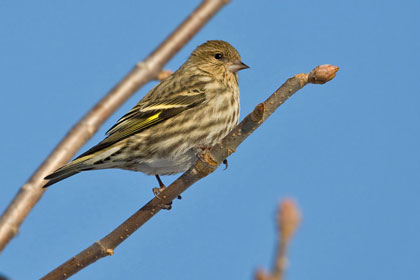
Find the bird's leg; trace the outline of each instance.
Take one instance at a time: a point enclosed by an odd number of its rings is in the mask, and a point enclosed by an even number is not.
[[[166,186],[164,184],[161,180],[159,176],[160,175],[155,175],[155,176],[158,181],[160,187],[158,188],[153,188],[153,192],[156,198],[161,199],[163,199],[159,196],[161,192],[165,190]],[[161,209],[170,210],[172,207],[172,201],[166,204],[159,204],[159,206]],[[164,196],[163,198],[165,198]]]
[[[159,195],[166,187],[160,178],[159,175],[155,175],[155,176],[158,181],[160,187],[158,188],[153,188],[153,192],[156,198],[161,199],[161,197],[159,197]],[[182,199],[181,195],[177,195],[179,196],[177,197],[179,200]]]
[[[153,188],[153,192],[156,198],[162,199],[159,196],[159,195],[166,187],[160,178],[159,175],[155,175],[156,178],[158,182],[160,187],[158,188]]]
[[[161,197],[158,195],[162,194],[160,193],[166,189],[166,187],[160,178],[159,175],[155,175],[155,176],[158,181],[160,187],[158,188],[153,188],[153,192],[156,198],[160,199],[164,199],[166,198],[165,196]],[[171,201],[166,204],[159,204],[159,206],[161,209],[170,210],[172,207],[172,201]],[[181,199],[181,196],[178,196],[178,199]]]

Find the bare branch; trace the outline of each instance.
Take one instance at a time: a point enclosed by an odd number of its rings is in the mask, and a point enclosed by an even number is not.
[[[255,280],[283,280],[286,267],[287,263],[286,252],[292,236],[297,228],[300,221],[300,215],[299,210],[295,202],[291,199],[284,199],[280,204],[277,214],[278,234],[278,240],[276,258],[273,266],[273,270],[271,274],[270,274],[264,270],[258,270],[255,276]]]
[[[284,279],[284,274],[286,267],[287,258],[286,257],[286,252],[291,239],[293,235],[297,228],[300,221],[300,214],[298,208],[293,200],[289,199],[286,199],[281,202],[278,212],[277,222],[278,224],[278,243],[276,260],[275,260],[272,274],[272,278],[276,280],[280,280]]]
[[[30,178],[21,188],[11,203],[0,218],[0,253],[12,238],[17,234],[19,227],[31,210],[41,197],[46,189],[41,189],[45,182],[44,177],[52,172],[70,160],[80,148],[84,144],[89,140],[109,116],[143,85],[159,76],[162,67],[230,0],[203,0],[201,4],[183,21],[173,33],[168,36],[164,42],[147,57],[144,61],[139,63],[101,100],[74,126],[33,174]]]
[[[209,150],[205,150],[200,156],[196,164],[187,171],[176,180],[160,194],[160,198],[154,198],[109,234],[49,273],[42,279],[63,279],[67,278],[101,258],[113,254],[115,248],[163,208],[170,203],[184,191],[197,181],[213,172],[227,157],[235,151],[237,147],[277,109],[282,104],[291,96],[300,89],[312,81],[322,81],[326,82],[332,79],[338,70],[338,67],[326,65],[316,67],[310,74],[299,74],[289,79],[265,101],[256,106],[256,108],[238,124],[236,128],[218,144],[213,147]]]

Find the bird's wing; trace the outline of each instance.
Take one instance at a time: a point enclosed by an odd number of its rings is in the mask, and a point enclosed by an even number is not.
[[[206,98],[205,93],[201,87],[193,87],[180,92],[177,92],[176,95],[168,98],[146,102],[140,102],[125,115],[112,127],[107,132],[108,137],[78,157],[79,158],[86,156],[108,147],[128,137],[143,131],[161,122],[171,118],[188,109],[196,107],[205,102]]]

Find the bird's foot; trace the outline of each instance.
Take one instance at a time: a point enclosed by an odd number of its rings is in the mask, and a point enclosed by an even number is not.
[[[154,194],[156,198],[160,199],[164,199],[166,198],[165,196],[161,197],[159,196],[166,188],[166,187],[160,178],[159,175],[155,175],[156,178],[158,182],[160,187],[158,188],[156,188],[156,187],[152,189]]]
[[[167,188],[164,185],[158,188],[156,187],[152,189],[155,197],[159,199],[163,199],[167,198],[165,196],[161,197],[159,195]]]
[[[163,203],[158,205],[162,210],[171,210],[172,208],[172,200],[171,202],[164,204]]]

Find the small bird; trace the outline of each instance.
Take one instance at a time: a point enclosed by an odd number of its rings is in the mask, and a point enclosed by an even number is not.
[[[197,47],[181,67],[151,90],[126,114],[113,126],[108,130],[106,138],[75,159],[46,177],[47,182],[44,188],[82,171],[100,169],[117,168],[143,172],[149,175],[155,175],[161,188],[153,188],[156,197],[165,187],[159,176],[173,174],[188,170],[197,161],[197,154],[204,149],[214,145],[228,134],[238,123],[240,110],[238,80],[238,71],[249,67],[241,61],[241,57],[235,48],[225,41],[217,40],[211,40]]]

